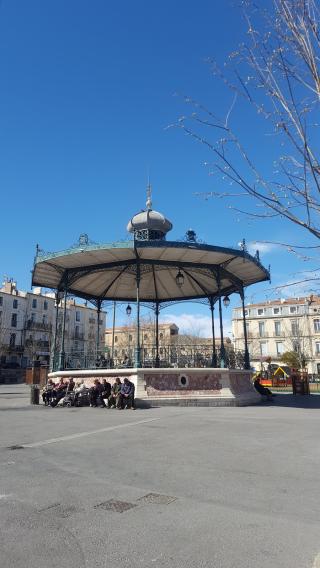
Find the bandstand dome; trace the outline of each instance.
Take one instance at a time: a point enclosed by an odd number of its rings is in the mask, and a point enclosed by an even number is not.
[[[128,232],[132,233],[136,230],[140,230],[147,229],[151,231],[159,231],[165,234],[172,229],[172,223],[167,219],[160,213],[156,211],[151,209],[147,209],[146,211],[142,211],[134,216],[129,222],[127,226]]]

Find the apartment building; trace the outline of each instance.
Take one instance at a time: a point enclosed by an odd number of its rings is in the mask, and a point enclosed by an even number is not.
[[[19,290],[16,283],[13,279],[5,279],[0,290],[0,367],[26,367],[36,360],[48,363],[53,349],[54,336],[56,320],[56,303],[54,293],[50,292],[43,293],[41,288],[35,288],[30,292]],[[97,310],[73,299],[67,299],[65,343],[65,353],[95,351],[97,347]],[[104,349],[104,332],[106,325],[106,314],[101,311],[99,327],[99,347]],[[59,349],[63,316],[62,305],[58,311],[58,323],[57,346]]]
[[[282,353],[289,351],[295,351],[300,354],[302,359],[305,359],[308,372],[314,374],[320,374],[320,296],[312,296],[273,300],[245,306],[246,326],[251,365],[258,370],[267,368],[268,364],[280,364]],[[233,309],[232,329],[235,349],[244,349],[244,333],[241,307]]]

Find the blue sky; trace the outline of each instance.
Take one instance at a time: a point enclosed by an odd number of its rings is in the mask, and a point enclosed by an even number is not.
[[[205,200],[195,196],[194,192],[208,192],[215,189],[220,180],[211,178],[203,164],[209,157],[207,150],[175,129],[166,128],[187,111],[179,94],[192,96],[223,116],[233,97],[211,73],[205,59],[211,55],[222,61],[245,37],[245,26],[240,13],[231,1],[168,2],[84,0],[57,0],[51,3],[40,0],[3,0],[0,4],[0,152],[1,230],[0,266],[2,273],[14,277],[22,290],[30,288],[30,275],[36,243],[48,252],[63,249],[76,242],[80,233],[86,232],[92,240],[106,242],[126,238],[126,224],[130,217],[144,206],[148,170],[151,176],[154,208],[166,214],[175,226],[169,237],[180,239],[191,226],[206,243],[235,246],[244,236],[249,244],[255,240],[302,241],[306,236],[283,221],[268,223],[253,223],[229,210],[222,199]],[[261,255],[263,263],[272,265],[273,285],[294,279],[294,273],[306,267],[292,255],[265,245]],[[241,136],[253,147],[257,158],[267,169],[270,156],[250,119],[243,115],[237,125]],[[248,300],[253,301],[273,296],[270,284],[260,284],[248,290]],[[185,305],[169,310],[169,316],[190,313],[201,320],[203,308]]]

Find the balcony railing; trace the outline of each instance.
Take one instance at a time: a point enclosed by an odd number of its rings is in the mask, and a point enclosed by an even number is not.
[[[29,330],[33,330],[50,331],[52,330],[52,323],[36,322],[32,320],[27,320],[26,324],[26,328]]]
[[[41,340],[36,340],[26,339],[25,343],[25,347],[31,347],[38,348],[49,349],[49,341]]]
[[[83,341],[84,339],[84,334],[82,333],[72,333],[70,337],[73,340]]]
[[[12,345],[8,344],[10,345],[3,345],[2,344],[1,349],[3,352],[18,353],[22,353],[24,349],[25,348],[21,345]]]

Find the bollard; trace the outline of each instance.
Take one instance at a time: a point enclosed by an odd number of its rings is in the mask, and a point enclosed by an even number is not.
[[[40,394],[39,386],[37,385],[31,385],[31,390],[30,403],[34,405],[38,405],[39,403],[39,392]]]

